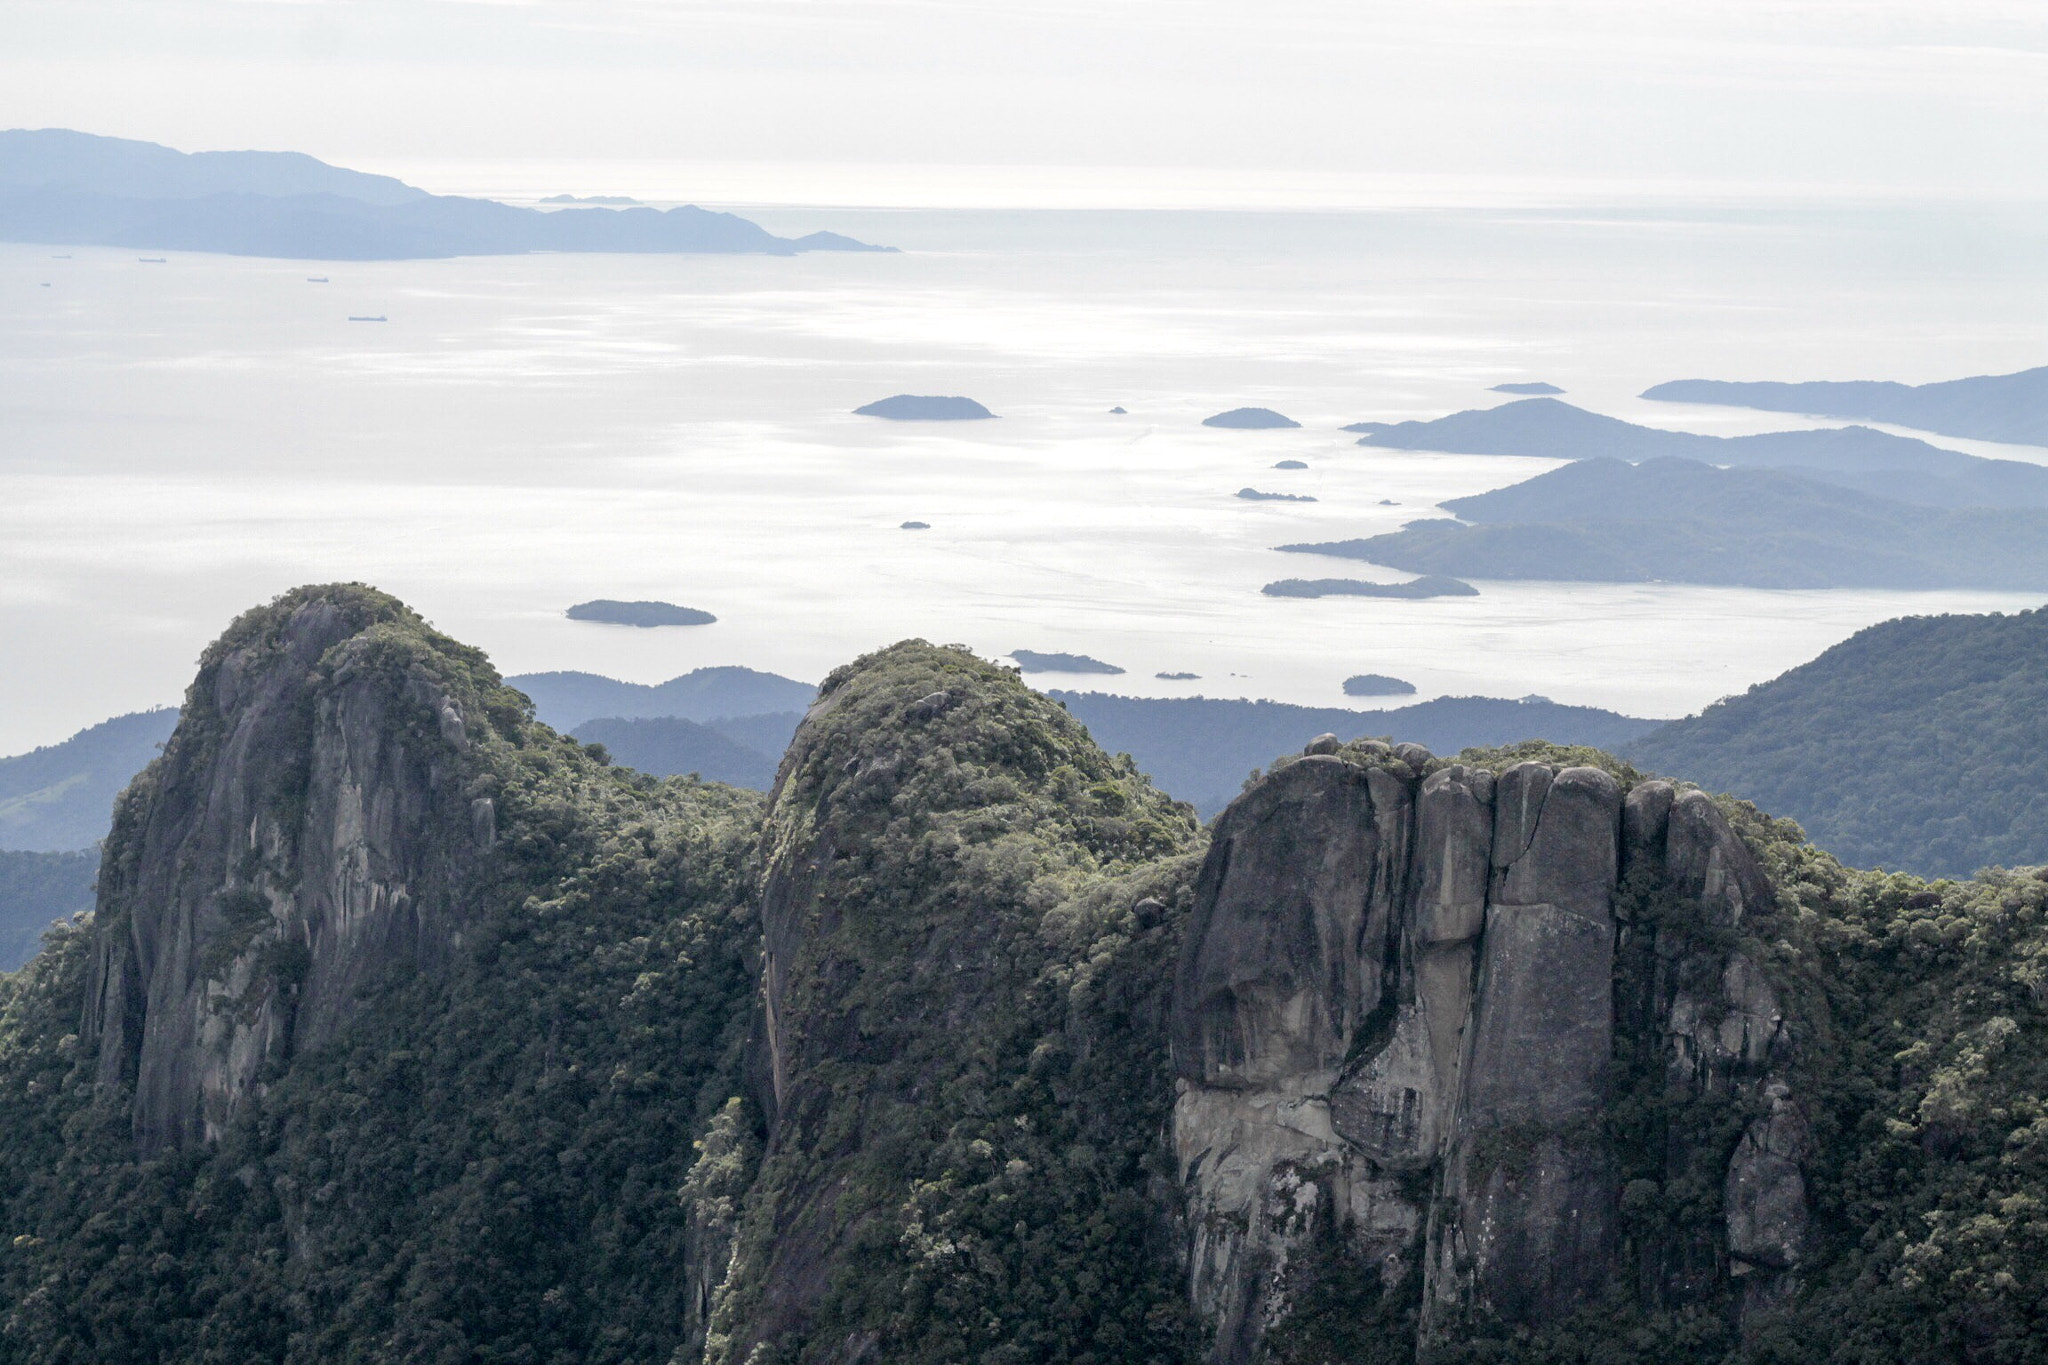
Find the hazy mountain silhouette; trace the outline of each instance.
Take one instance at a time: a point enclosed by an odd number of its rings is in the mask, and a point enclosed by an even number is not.
[[[137,199],[189,199],[221,194],[251,194],[268,196],[335,195],[369,204],[396,205],[430,198],[429,193],[391,177],[338,168],[298,152],[230,151],[187,153],[144,141],[99,136],[67,129],[18,130],[0,130],[0,192],[36,190]]]
[[[928,396],[899,394],[854,408],[855,415],[871,416],[897,421],[946,421],[991,419],[996,416],[978,401],[963,396]]]
[[[700,722],[805,710],[816,697],[816,686],[770,673],[737,666],[704,667],[656,685],[634,684],[587,672],[567,671],[516,675],[505,680],[533,700],[538,718],[564,734],[596,718],[679,717]]]
[[[406,259],[533,252],[747,253],[785,255],[817,250],[886,251],[825,231],[797,239],[779,238],[744,217],[687,206],[672,209],[584,207],[547,212],[476,199],[433,195],[394,179],[335,168],[303,154],[264,152],[183,153],[153,144],[61,130],[0,132],[0,240],[311,259]]]
[[[765,753],[734,739],[714,726],[678,717],[598,718],[578,726],[572,736],[584,742],[602,744],[614,761],[659,777],[695,773],[707,779],[765,791],[772,785],[782,748]],[[793,733],[800,716],[788,715],[788,730]]]
[[[1914,386],[1886,381],[1735,382],[1693,379],[1662,383],[1643,392],[1642,397],[1665,401],[1738,406],[1763,410],[1884,421],[1954,436],[2030,444],[2048,444],[2048,366],[2005,375],[1973,377]]]
[[[1603,457],[1572,463],[1514,486],[1442,504],[1465,521],[1431,520],[1412,522],[1396,533],[1348,541],[1287,545],[1279,549],[1357,559],[1414,573],[1489,579],[1627,582],[1667,581],[1769,588],[1921,588],[2048,589],[2048,511],[2030,507],[1931,509],[1885,499],[1774,469],[1726,469],[1674,457],[1634,464]]]
[[[1631,717],[1598,708],[1563,705],[1539,698],[1444,697],[1392,709],[1369,711],[1301,706],[1274,701],[1208,698],[1150,698],[1058,690],[1046,694],[1061,702],[1105,750],[1127,752],[1161,789],[1195,806],[1204,819],[1215,814],[1237,796],[1247,774],[1326,731],[1347,739],[1396,734],[1448,755],[1470,746],[1502,745],[1539,735],[1560,743],[1611,748],[1655,730],[1662,722]]]
[[[2048,507],[2048,468],[2020,461],[1987,459],[1861,426],[1788,431],[1724,437],[1654,428],[1591,412],[1552,398],[1530,398],[1426,421],[1356,424],[1345,429],[1364,432],[1359,445],[1465,453],[1531,456],[1573,460],[1607,457],[1635,463],[1670,456],[1730,467],[1775,468],[1895,500],[1936,507],[2007,506]]]
[[[1241,407],[1213,415],[1202,420],[1202,425],[1217,428],[1253,430],[1299,428],[1300,423],[1273,410],[1261,407]]]

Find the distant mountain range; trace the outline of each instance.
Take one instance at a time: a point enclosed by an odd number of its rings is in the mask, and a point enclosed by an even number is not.
[[[1610,748],[1659,724],[1595,708],[1560,705],[1543,699],[1441,698],[1383,711],[1307,707],[1277,702],[1196,698],[1163,699],[1052,691],[1109,749],[1129,752],[1163,789],[1211,816],[1233,797],[1247,772],[1327,731],[1345,738],[1392,734],[1447,752],[1536,738]],[[784,750],[816,692],[814,685],[744,667],[710,667],[654,685],[628,683],[591,673],[570,671],[519,675],[506,679],[534,701],[537,718],[562,733],[604,747],[614,761],[661,777],[694,772],[706,778],[764,790],[771,784]],[[106,835],[113,800],[174,727],[178,712],[169,708],[116,718],[28,755],[0,760],[0,849],[85,849]]]
[[[1382,711],[1308,707],[1264,700],[1131,697],[1089,692],[1050,691],[1108,750],[1127,752],[1164,791],[1195,806],[1206,819],[1235,796],[1247,772],[1327,731],[1346,739],[1393,734],[1449,754],[1470,746],[1495,746],[1533,738],[1612,748],[1661,724],[1596,708],[1561,705],[1544,699],[1442,698]],[[586,672],[519,675],[506,680],[534,698],[539,719],[586,742],[602,743],[615,761],[663,776],[686,772],[765,790],[814,690],[810,685],[745,668],[702,669],[654,687],[623,683]]]
[[[1972,377],[1919,385],[1875,381],[1737,382],[1693,379],[1662,383],[1643,392],[1642,397],[1656,400],[1734,406],[1828,417],[1884,421],[1949,435],[2004,442],[2048,445],[2048,366],[2005,375]]]
[[[1536,696],[1519,700],[1477,697],[1449,697],[1378,711],[1307,707],[1278,702],[1201,698],[1144,698],[1064,691],[1049,691],[1106,751],[1128,753],[1159,788],[1193,805],[1204,819],[1213,816],[1238,795],[1247,777],[1282,754],[1299,753],[1306,742],[1326,732],[1348,741],[1367,736],[1418,742],[1445,756],[1469,747],[1495,747],[1532,739],[1612,749],[1655,730],[1662,721],[1630,717],[1598,708],[1563,705]]]
[[[1420,742],[1442,755],[1536,739],[1614,750],[1643,766],[1742,792],[1863,861],[1933,875],[1962,875],[1981,865],[2048,859],[2048,855],[2048,609],[2012,615],[1909,618],[1872,627],[1801,667],[1684,720],[1669,723],[1537,698],[1446,697],[1375,712],[1214,698],[1141,698],[1089,692],[1050,692],[1107,750],[1127,752],[1159,787],[1211,817],[1235,796],[1248,774],[1322,733]],[[538,717],[562,732],[606,748],[614,761],[659,776],[691,774],[765,791],[816,688],[753,668],[702,668],[659,685],[631,684],[581,671],[532,674],[507,679],[535,700]],[[114,796],[156,752],[178,715],[170,708],[116,718],[34,752],[0,760],[0,971],[26,960],[49,922],[87,907]],[[1549,490],[1524,485],[1458,502],[1464,514],[1546,515]],[[1569,465],[1549,476],[1597,474],[1614,461]],[[1857,776],[1872,770],[1894,775],[1875,786]],[[1654,478],[1679,461],[1643,466]]]
[[[727,719],[703,723],[678,717],[604,718],[587,721],[570,733],[585,744],[601,745],[613,761],[660,777],[695,774],[705,779],[762,791],[771,788],[780,757],[801,719],[801,713],[789,712],[743,718],[737,734],[730,732]]]
[[[828,231],[784,239],[737,215],[684,206],[672,209],[583,207],[546,211],[469,198],[433,195],[392,178],[347,170],[292,152],[182,152],[150,143],[47,128],[0,131],[0,240],[327,260],[406,259],[535,252],[744,253],[788,255],[809,251],[886,251]]]

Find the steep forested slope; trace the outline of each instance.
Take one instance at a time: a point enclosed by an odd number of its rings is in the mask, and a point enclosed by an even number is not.
[[[1108,758],[1062,710],[1008,672],[965,653],[912,642],[872,655],[830,675],[788,758],[766,825],[763,899],[767,1153],[746,1200],[732,1273],[715,1316],[710,1361],[1136,1361],[1189,1359],[1197,1339],[1181,1293],[1169,1205],[1158,1197],[1172,1173],[1162,1135],[1174,1094],[1165,1056],[1169,973],[1198,835],[1191,812],[1152,790],[1127,761]]]
[[[59,743],[0,760],[0,849],[58,852],[86,849],[106,836],[115,797],[151,759],[177,723],[177,711],[167,708],[119,716],[88,728]]]
[[[1870,627],[1797,669],[1622,746],[1641,765],[1746,796],[1775,813],[1798,820],[1812,838],[1850,864],[1907,869],[1928,876],[1964,876],[1983,866],[2048,862],[2048,611],[1905,618]]]
[[[15,971],[39,949],[41,935],[53,922],[92,909],[99,855],[96,848],[74,852],[56,853],[0,850],[0,971]]]
[[[300,590],[243,617],[205,656],[171,743],[118,806],[96,911],[0,988],[0,1360],[47,1362],[945,1362],[1833,1365],[2048,1362],[2048,881],[2032,871],[1941,883],[1847,869],[1784,822],[1586,750],[1532,744],[1441,758],[1414,744],[1320,741],[1270,768],[1209,832],[1012,671],[913,641],[835,671],[800,729],[772,797],[629,772],[541,725],[484,660],[378,592],[344,586]]]
[[[71,1362],[242,1360],[662,1360],[689,1336],[689,1286],[675,1273],[693,1236],[690,1208],[677,1200],[701,1123],[733,1093],[752,982],[745,875],[759,798],[727,788],[620,773],[536,724],[477,653],[433,633],[399,603],[363,588],[298,592],[241,619],[207,655],[168,753],[131,788],[113,828],[98,923],[70,930],[5,987],[0,1026],[0,1203],[13,1246],[0,1265],[0,1356]],[[408,901],[388,895],[358,904],[348,925],[327,917],[314,859],[328,846],[383,880],[406,858],[377,831],[376,810],[401,798],[390,768],[358,768],[370,830],[325,819],[315,759],[329,735],[355,763],[380,739],[347,719],[355,703],[375,705],[384,733],[456,801],[452,847],[416,848]],[[199,948],[191,967],[205,989],[195,1032],[179,1033],[176,1013],[91,1035],[92,1002],[144,919],[185,904]],[[205,800],[238,788],[261,803],[266,835],[208,870],[202,840],[166,850],[171,828],[206,832]],[[165,1130],[138,1079],[198,1071],[193,1100],[223,1122],[214,1140],[137,1140]],[[308,1038],[323,965],[335,955],[367,967],[326,1041]],[[433,931],[440,919],[447,955],[347,934],[382,915],[401,931]],[[430,904],[434,860],[472,854],[454,901]],[[268,1035],[271,1050],[234,1106],[226,1106],[237,1060]],[[154,1002],[174,996],[168,936],[155,952]],[[474,801],[490,802],[489,849],[468,838]],[[178,880],[151,896],[132,895],[166,869]],[[430,825],[392,831],[410,841],[443,837]],[[248,1031],[274,1008],[282,1034]],[[220,1029],[250,1041],[222,1051]],[[296,745],[246,742],[298,733]]]

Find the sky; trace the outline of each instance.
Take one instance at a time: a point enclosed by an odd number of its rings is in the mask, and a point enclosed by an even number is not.
[[[1200,183],[1224,199],[1324,198],[1391,186],[1452,196],[1470,185],[1547,185],[1589,195],[2048,198],[2048,4],[2030,0],[1093,0],[124,0],[0,0],[0,127],[64,126],[199,149],[287,147],[364,169],[406,171],[433,189],[474,190],[509,163],[608,166],[610,180],[646,179],[630,163],[701,167],[705,184],[757,202],[974,202],[992,167],[1012,169],[1002,192],[1028,206],[1150,201]]]

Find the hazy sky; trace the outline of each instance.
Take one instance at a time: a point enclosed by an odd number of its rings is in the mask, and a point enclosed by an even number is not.
[[[871,163],[1219,169],[1302,175],[1508,177],[1889,193],[2048,196],[2048,5],[2036,0],[1130,0],[193,0],[0,0],[0,126],[68,126],[197,148],[288,147],[367,168],[477,160]]]

